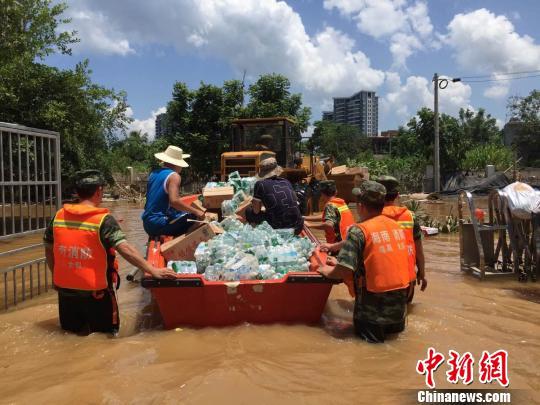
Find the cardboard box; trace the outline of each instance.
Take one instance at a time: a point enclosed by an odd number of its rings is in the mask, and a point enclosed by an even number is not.
[[[191,203],[191,207],[204,211],[205,209],[202,203],[198,198]]]
[[[216,221],[218,221],[219,217],[217,213],[210,212],[206,212],[205,215],[205,220],[209,222]]]
[[[247,199],[240,204],[235,212],[237,215],[244,216],[245,210],[246,210],[249,205],[250,207],[253,197],[249,196]]]
[[[345,165],[341,165],[332,168],[329,174],[334,175],[345,174],[347,170],[347,166]]]
[[[231,186],[227,186],[225,187],[204,188],[203,191],[204,203],[204,207],[208,208],[215,209],[221,208],[221,203],[225,200],[229,200],[233,198],[234,192],[234,188]]]
[[[163,256],[167,261],[172,260],[195,260],[194,253],[199,243],[209,240],[218,234],[223,232],[222,229],[212,224],[204,224],[188,234],[182,235],[168,242],[164,243],[161,247],[161,252]]]
[[[217,213],[210,212],[206,212],[205,215],[205,220],[209,222],[216,221],[218,221],[219,217]],[[201,201],[197,199],[198,200],[195,200],[191,203],[191,207],[198,209],[202,211],[205,211],[206,209],[203,205]]]

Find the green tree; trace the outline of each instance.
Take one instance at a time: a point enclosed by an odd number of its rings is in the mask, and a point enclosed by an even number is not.
[[[64,54],[71,54],[70,45],[78,41],[75,32],[60,31],[59,26],[71,21],[61,17],[67,6],[63,1],[55,4],[50,0],[0,0],[0,61],[6,62],[31,62],[37,58],[42,59],[47,56],[58,51]]]
[[[207,175],[219,169],[220,161],[219,156],[228,147],[229,135],[229,127],[232,120],[240,115],[242,110],[243,90],[241,82],[234,80],[224,82],[223,87],[202,83],[197,90],[190,90],[185,83],[177,82],[173,88],[172,100],[167,104],[167,117],[169,132],[166,138],[169,143],[180,146],[187,152],[197,157],[190,162],[191,168],[196,174]]]
[[[149,149],[150,143],[147,134],[143,134],[139,131],[130,131],[128,135],[125,138],[116,140],[111,144],[110,165],[113,172],[123,172],[127,166],[131,166],[135,168],[137,172],[145,172],[149,170],[150,166],[150,162],[153,157]]]
[[[232,120],[243,115],[244,90],[243,83],[238,80],[229,80],[224,82],[222,89],[223,93],[223,110],[222,125],[225,129],[230,126]]]
[[[433,111],[427,108],[422,108],[409,122],[406,129],[401,128],[396,138],[392,140],[392,152],[395,156],[402,157],[414,156],[429,162],[433,162],[434,116]],[[439,121],[440,147],[440,157],[441,173],[443,176],[456,172],[460,167],[460,162],[464,159],[466,150],[470,146],[469,141],[462,136],[463,132],[459,120],[446,114],[441,114]]]
[[[244,117],[254,118],[258,118],[280,116],[285,116],[294,119],[296,123],[295,128],[295,132],[299,139],[301,133],[306,131],[308,126],[311,115],[311,108],[302,105],[302,96],[298,93],[291,94],[290,90],[291,84],[288,78],[282,75],[274,73],[260,76],[256,82],[249,86],[248,92],[249,96],[249,101],[244,112]]]
[[[366,136],[362,135],[356,127],[344,124],[339,124],[327,121],[318,121],[314,123],[315,128],[310,143],[315,153],[327,156],[334,156],[337,162],[344,164],[347,159],[357,157],[361,152],[370,150],[370,143]]]
[[[528,96],[524,97],[510,97],[508,104],[508,109],[513,119],[518,120],[521,124],[519,132],[514,140],[514,144],[525,161],[524,163],[536,167],[540,167],[540,91],[536,90],[532,90]]]
[[[305,131],[309,122],[310,114],[309,108],[303,107],[300,94],[290,94],[290,81],[282,75],[266,75],[260,77],[258,81],[249,87],[250,100],[247,106],[243,107],[244,97],[243,82],[236,80],[225,81],[221,87],[201,82],[198,89],[192,90],[184,83],[176,82],[173,87],[172,99],[167,105],[167,121],[168,133],[165,139],[168,143],[176,145],[198,157],[191,160],[191,168],[198,175],[208,175],[218,170],[220,165],[220,154],[228,149],[231,136],[231,123],[233,119],[243,117],[262,117],[285,116],[295,119],[295,134],[299,137],[301,131]]]
[[[468,109],[466,110],[460,108],[459,115],[460,125],[462,129],[464,139],[471,144],[491,143],[502,144],[502,133],[496,123],[496,119],[489,114],[486,113],[484,109],[480,108],[476,113]]]
[[[495,166],[496,170],[505,170],[510,167],[513,161],[513,154],[512,150],[499,144],[492,143],[490,144],[480,144],[466,151],[464,159],[462,163],[462,168],[466,170],[479,171],[484,170],[487,165],[490,164]]]
[[[87,60],[77,64],[74,70],[62,70],[39,63],[40,59],[55,52],[70,54],[69,45],[77,41],[73,32],[62,32],[60,26],[69,20],[60,18],[66,7],[65,3],[55,3],[45,0],[28,0],[2,1],[0,33],[2,40],[0,49],[0,120],[61,132],[62,178],[68,178],[77,170],[93,167],[101,169],[110,178],[108,143],[114,140],[119,132],[124,131],[129,120],[125,113],[127,105],[125,93],[105,88],[92,82]]]

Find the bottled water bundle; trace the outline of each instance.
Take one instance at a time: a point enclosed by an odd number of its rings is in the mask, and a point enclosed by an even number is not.
[[[171,269],[177,273],[178,274],[196,274],[197,272],[196,262],[190,261],[170,261],[167,263],[167,267]]]
[[[212,188],[228,186],[232,186],[236,192],[235,197],[240,191],[244,194],[244,198],[239,201],[235,201],[239,204],[248,196],[252,196],[255,183],[256,183],[257,179],[256,177],[247,177],[241,178],[239,173],[236,171],[229,174],[227,182],[207,182],[204,188]]]
[[[206,242],[200,243],[195,252],[197,273],[204,273],[205,279],[213,281],[228,281],[261,279],[280,279],[288,272],[309,270],[309,258],[313,252],[314,246],[308,239],[295,236],[292,229],[274,230],[266,221],[254,228],[250,225],[245,225],[231,217],[223,219],[221,224],[225,232]]]

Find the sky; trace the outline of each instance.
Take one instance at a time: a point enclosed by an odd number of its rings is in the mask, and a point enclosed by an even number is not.
[[[185,82],[193,90],[202,82],[220,85],[226,80],[241,79],[245,70],[247,86],[261,75],[274,72],[286,75],[291,81],[293,91],[302,93],[304,104],[312,108],[312,122],[321,119],[321,111],[332,109],[332,97],[349,96],[361,90],[374,90],[379,97],[379,132],[403,125],[423,106],[433,107],[433,73],[452,78],[461,77],[463,82],[451,83],[439,93],[440,111],[456,116],[460,108],[486,109],[502,127],[507,120],[506,104],[509,96],[525,96],[533,89],[540,88],[540,25],[536,23],[540,10],[540,0],[285,0],[67,0],[67,14],[72,20],[67,28],[77,30],[80,42],[73,47],[73,56],[52,55],[46,63],[63,68],[72,68],[80,59],[89,58],[94,82],[127,92],[130,114],[133,119],[130,129],[143,131],[153,137],[155,115],[165,111],[175,81]],[[510,72],[534,72],[538,76],[515,80],[505,80]],[[470,80],[498,79],[498,81],[474,83]]]

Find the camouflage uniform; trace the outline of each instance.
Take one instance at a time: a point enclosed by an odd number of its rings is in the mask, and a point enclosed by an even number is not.
[[[102,290],[92,291],[56,287],[58,294],[58,307],[60,323],[62,329],[84,335],[95,332],[117,333],[120,325],[120,320],[115,289],[119,287],[119,279],[115,264],[115,255],[113,249],[126,240],[125,235],[112,215],[106,215],[100,225],[99,236],[101,243],[106,250],[107,260],[107,275],[108,287]],[[76,187],[83,190],[86,186],[103,186],[105,182],[100,172],[96,170],[87,170],[77,173]],[[54,244],[54,237],[53,218],[45,231],[44,240],[47,244]]]
[[[333,230],[335,234],[336,241],[341,241],[340,223],[341,217],[338,208],[331,204],[326,204],[324,211],[325,222],[328,221],[333,224]],[[335,181],[331,180],[324,180],[320,182],[320,190],[322,194],[331,195],[335,195],[336,189]]]
[[[361,337],[371,342],[384,342],[385,333],[401,332],[404,328],[406,317],[407,288],[381,293],[368,292],[363,282],[360,288],[358,282],[360,277],[365,277],[365,269],[363,259],[365,243],[365,236],[361,229],[355,226],[350,228],[346,241],[337,258],[338,264],[354,272],[356,295],[354,314],[354,321],[356,332]],[[382,201],[386,192],[381,184],[371,181],[364,181],[360,189],[354,189],[353,193],[357,194],[359,202],[364,198],[370,200],[381,200],[379,193],[382,193]],[[369,195],[370,190],[373,195]]]
[[[338,209],[334,206],[330,204],[327,204],[324,211],[324,215],[325,221],[332,222],[333,226],[333,230],[335,234],[336,238],[336,241],[342,241],[341,236],[339,224],[340,224],[340,214]]]
[[[399,185],[399,181],[395,177],[386,175],[382,175],[375,178],[374,180],[383,185],[386,189],[388,193],[394,192],[398,192]],[[415,215],[411,212],[414,221],[413,228],[413,237],[414,241],[422,239],[423,235],[418,220]]]

